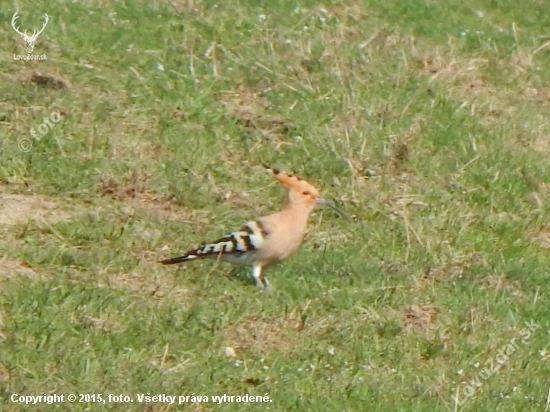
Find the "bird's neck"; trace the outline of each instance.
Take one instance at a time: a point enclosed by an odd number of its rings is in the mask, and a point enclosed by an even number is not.
[[[309,215],[315,206],[310,204],[292,202],[290,199],[287,199],[284,204],[282,209],[280,213],[286,217],[286,219],[293,221],[297,226],[306,226]]]

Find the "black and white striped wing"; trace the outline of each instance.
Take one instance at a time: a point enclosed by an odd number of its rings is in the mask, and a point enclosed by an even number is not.
[[[250,264],[248,256],[251,256],[253,252],[261,248],[264,241],[268,234],[260,220],[256,220],[245,224],[239,231],[233,232],[221,238],[214,242],[206,244],[199,248],[188,252],[183,256],[169,259],[161,261],[162,264],[173,264],[204,257],[218,257],[222,260],[237,264]]]

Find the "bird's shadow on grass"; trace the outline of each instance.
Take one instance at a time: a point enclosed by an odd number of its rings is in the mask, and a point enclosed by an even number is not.
[[[251,286],[255,286],[254,281],[250,273],[250,269],[243,267],[232,267],[227,273],[226,277],[232,280],[236,280],[244,285]]]
[[[202,279],[186,273],[183,264],[180,268],[176,269],[175,274],[178,277],[186,277],[190,282],[198,284],[208,285],[209,288],[214,288],[217,282],[223,278],[224,278],[229,282],[235,282],[240,283],[244,287],[253,291],[263,291],[257,287],[251,273],[250,268],[237,266],[230,267],[218,266],[211,268],[207,272]]]
[[[259,292],[263,294],[272,294],[273,289],[270,285],[263,289],[258,287],[255,282],[251,274],[250,268],[236,266],[224,272],[227,279],[231,282],[235,281],[240,283],[249,290],[253,292]]]

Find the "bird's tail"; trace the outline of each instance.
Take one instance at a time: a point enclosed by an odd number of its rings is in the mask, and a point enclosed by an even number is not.
[[[191,254],[187,254],[185,255],[168,259],[158,262],[165,265],[174,264],[185,262],[189,260],[197,259],[197,255]]]
[[[167,265],[180,263],[195,259],[206,258],[222,258],[229,255],[235,255],[240,256],[244,253],[257,250],[263,241],[264,237],[268,235],[262,223],[258,221],[249,222],[237,232],[233,232],[209,244],[205,244],[197,249],[189,251],[184,255],[160,261],[159,263]]]

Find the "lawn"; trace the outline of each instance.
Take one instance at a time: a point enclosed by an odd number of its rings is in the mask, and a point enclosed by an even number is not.
[[[11,26],[15,4],[0,0],[0,233],[0,410],[225,411],[550,411],[550,163],[550,16],[545,0],[475,0],[262,1],[155,0],[151,1],[19,1],[18,27],[29,34],[50,17],[32,52],[47,60],[21,60],[15,56],[27,54],[24,41]],[[351,224],[326,207],[314,210],[302,249],[267,273],[274,293],[259,293],[247,270],[210,260],[165,267],[158,262],[239,228],[244,222],[280,209],[286,193],[265,171],[262,162],[308,180],[352,218]],[[23,405],[24,396],[64,395],[64,402]],[[262,402],[241,402],[244,395],[262,398]]]

